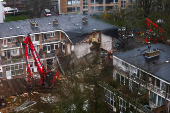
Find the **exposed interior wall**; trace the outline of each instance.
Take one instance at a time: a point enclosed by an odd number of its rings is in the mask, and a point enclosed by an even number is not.
[[[104,35],[103,33],[101,36],[101,48],[106,49],[104,50],[111,51],[112,49],[112,37]]]
[[[74,47],[74,51],[78,59],[79,58],[80,58],[91,52],[90,48],[92,45],[92,43],[88,44],[90,43],[78,43],[80,44],[76,44]]]

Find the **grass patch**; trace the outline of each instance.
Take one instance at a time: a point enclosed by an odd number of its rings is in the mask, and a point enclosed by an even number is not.
[[[13,21],[22,20],[29,19],[29,15],[19,15],[17,16],[10,16],[5,18],[4,22],[8,22]]]

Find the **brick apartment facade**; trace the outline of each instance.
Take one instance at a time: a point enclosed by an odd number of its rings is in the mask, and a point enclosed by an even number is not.
[[[83,13],[88,12],[101,12],[116,11],[120,11],[120,9],[124,9],[128,6],[129,2],[129,0],[58,0],[58,4],[59,12],[60,14],[65,13],[72,13],[79,12]]]
[[[83,17],[82,15],[62,15],[58,16],[55,16],[39,18],[29,20],[25,20],[9,22],[1,23],[0,26],[0,45],[1,43],[0,50],[1,55],[0,60],[0,79],[11,79],[19,77],[27,77],[27,69],[25,56],[22,43],[27,34],[30,34],[30,36],[40,60],[46,70],[51,70],[56,71],[58,67],[53,65],[56,61],[56,56],[62,56],[62,55],[66,56],[74,52],[77,56],[79,58],[91,52],[89,48],[93,45],[88,42],[94,43],[92,42],[100,42],[105,44],[100,46],[106,50],[111,51],[113,45],[112,43],[113,37],[118,37],[118,27],[104,23],[96,20],[92,18]],[[32,75],[38,75],[37,68],[28,46],[28,51],[31,70]],[[111,30],[112,32],[108,34],[108,30]],[[109,39],[111,41],[106,44],[105,40],[107,43]],[[100,27],[100,30],[97,28]]]

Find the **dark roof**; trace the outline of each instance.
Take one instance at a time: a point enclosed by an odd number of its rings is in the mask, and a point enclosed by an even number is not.
[[[83,25],[82,20],[83,15],[77,14],[75,15],[65,15],[46,17],[38,18],[25,20],[15,21],[10,22],[0,23],[0,38],[7,37],[23,35],[27,35],[29,33],[33,34],[34,33],[47,32],[49,31],[62,30],[66,32],[70,38],[70,39],[74,39],[74,43],[75,43],[81,40],[80,39],[76,40],[75,37],[83,35],[91,32],[95,29],[102,30],[104,34],[109,35],[113,37],[118,38],[118,29],[117,27],[89,17],[88,18],[88,23],[87,25]],[[35,28],[30,25],[30,21],[34,21],[35,20],[38,24],[38,26],[39,27]],[[58,25],[53,25],[53,21],[54,19],[58,19]],[[107,32],[108,30],[109,32],[109,33]],[[80,28],[81,26],[81,30]],[[18,27],[20,28],[17,28]],[[10,29],[11,28],[13,29]]]
[[[166,61],[170,61],[170,46],[169,46],[162,44],[158,43],[160,44],[150,44],[152,50],[153,49],[159,49],[160,53],[160,55],[156,57],[149,59],[148,59],[144,57],[144,52],[145,54],[146,49],[148,49],[148,46],[145,46],[128,51],[120,53],[113,55],[131,64],[148,72],[168,82],[169,84],[170,80],[170,75],[169,77],[170,71],[170,62],[168,63],[164,62]]]

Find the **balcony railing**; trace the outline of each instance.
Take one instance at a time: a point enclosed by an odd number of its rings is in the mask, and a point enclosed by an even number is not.
[[[45,56],[47,58],[51,57],[55,57],[55,53],[51,52],[53,53],[46,53]]]
[[[109,90],[116,94],[118,96],[124,99],[124,100],[128,100],[130,104],[133,104],[131,105],[138,107],[136,109],[145,113],[152,113],[154,112],[150,110],[143,105],[139,103],[136,101],[135,100],[133,97],[130,97],[124,94],[120,91],[112,87],[105,83],[102,84],[101,82],[101,84],[99,83],[100,86]]]
[[[5,64],[8,64],[15,63],[23,61],[23,58],[20,58],[16,59],[9,59],[5,61]]]
[[[12,48],[16,47],[20,47],[20,43],[18,42],[13,43],[15,44],[9,45],[6,47],[3,46],[5,45],[1,45],[1,49]]]
[[[43,43],[55,42],[60,41],[59,37],[58,39],[50,39],[42,40],[42,44]]]
[[[153,84],[148,83],[147,85],[147,89],[157,93],[164,97],[165,97],[165,91],[160,89],[159,87],[155,86],[151,85]]]
[[[140,84],[144,85],[146,88],[147,82],[137,77],[134,77],[134,80]]]

